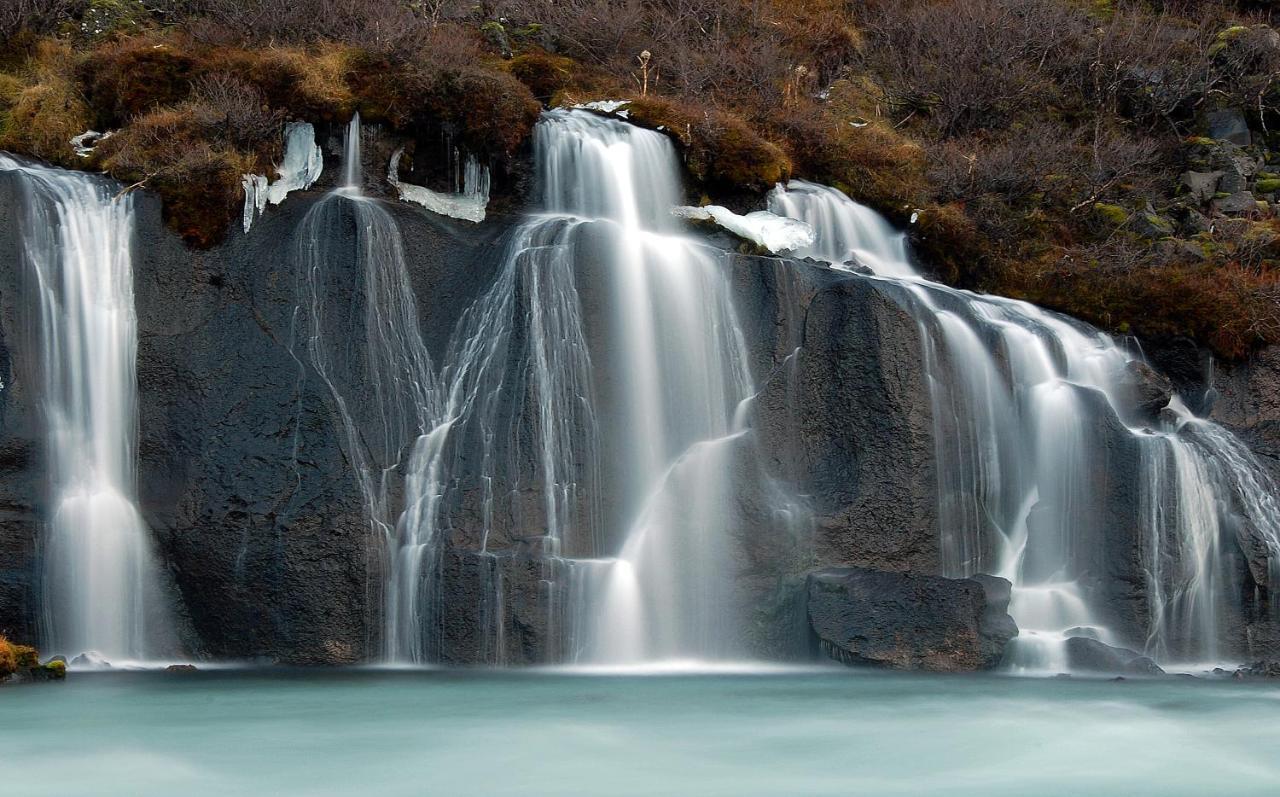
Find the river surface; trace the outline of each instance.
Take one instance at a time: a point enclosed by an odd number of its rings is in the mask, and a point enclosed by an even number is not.
[[[66,684],[0,687],[0,792],[17,795],[548,795],[984,795],[1162,795],[1275,794],[1280,781],[1280,684],[1175,678],[1140,681],[908,675],[857,671],[674,673],[641,675],[470,671],[271,671],[211,670],[194,673],[72,673]]]

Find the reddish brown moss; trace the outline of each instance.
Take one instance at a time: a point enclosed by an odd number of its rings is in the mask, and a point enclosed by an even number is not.
[[[764,190],[790,177],[792,164],[780,147],[758,135],[744,120],[712,108],[698,108],[663,97],[632,97],[627,108],[629,121],[654,129],[662,129],[678,144],[684,155],[686,166],[693,177],[710,188]]]
[[[541,50],[533,50],[517,56],[506,62],[506,69],[517,79],[524,83],[541,103],[552,105],[570,105],[589,100],[618,94],[621,90],[616,80],[602,71],[588,66],[569,58],[549,54]]]
[[[93,51],[84,59],[79,71],[89,100],[99,115],[99,122],[102,127],[115,127],[158,107],[175,104],[187,98],[193,82],[204,69],[199,48],[183,37],[144,35],[119,39]]]
[[[135,120],[131,124],[100,144],[95,154],[95,161],[114,176],[132,186],[145,187],[158,193],[163,201],[166,222],[191,245],[204,247],[220,241],[238,210],[242,174],[261,170],[265,165],[250,155],[218,141],[221,118],[215,109],[193,102],[174,107],[158,109]]]
[[[1008,267],[1000,278],[1005,292],[1082,319],[1100,327],[1155,340],[1188,337],[1208,345],[1217,355],[1226,359],[1241,359],[1257,347],[1280,342],[1280,273],[1206,262],[1172,263],[1159,266],[1119,267],[1112,261],[1059,255]]]

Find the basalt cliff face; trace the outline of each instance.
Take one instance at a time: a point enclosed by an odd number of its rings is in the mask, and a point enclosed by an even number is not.
[[[303,217],[322,196],[318,190],[298,194],[213,250],[192,251],[165,228],[155,198],[137,195],[135,289],[138,323],[139,499],[171,592],[183,649],[193,657],[307,664],[345,664],[378,659],[383,649],[383,555],[355,476],[333,396],[305,354],[298,314],[298,233]],[[733,298],[758,393],[748,407],[748,433],[735,439],[737,527],[725,568],[749,612],[750,652],[775,659],[809,656],[818,648],[806,609],[812,574],[840,566],[918,595],[976,595],[971,581],[919,589],[903,579],[941,574],[936,434],[921,331],[899,286],[805,260],[735,254],[730,261]],[[572,592],[573,564],[551,556],[539,542],[547,518],[528,484],[510,484],[493,505],[480,505],[482,470],[463,445],[456,506],[432,588],[437,591],[440,662],[526,664],[573,658],[572,621],[560,616]],[[16,639],[38,639],[41,601],[41,524],[49,515],[34,360],[16,228],[0,224],[0,631]],[[401,234],[423,341],[439,363],[461,316],[489,289],[517,218],[498,216],[477,225],[445,219],[408,204],[382,200]],[[1129,645],[1140,647],[1148,619],[1141,533],[1131,524],[1136,453],[1111,413],[1099,406],[1094,431],[1103,441],[1095,472],[1108,522],[1104,539],[1081,541],[1098,552],[1089,577]],[[1274,468],[1280,453],[1280,358],[1273,349],[1216,376],[1213,416],[1235,430]],[[1280,637],[1248,550],[1240,548],[1230,604],[1231,648],[1236,655],[1275,654]],[[614,300],[600,286],[588,238],[574,262],[592,362],[607,363],[614,347],[603,307]],[[327,288],[336,318],[364,313],[364,279],[353,256],[332,256]],[[972,618],[955,604],[935,613],[926,599],[895,611],[974,628],[990,608],[974,597]],[[347,212],[326,230],[325,252],[355,252],[357,217]],[[362,439],[374,461],[388,468],[392,496],[404,490],[404,464]],[[0,218],[16,219],[20,200],[10,175],[0,180]],[[796,497],[796,514],[783,518],[763,495],[774,488]],[[603,367],[595,389],[607,424],[615,385]],[[953,660],[989,667],[1000,658],[985,635],[979,651]],[[353,364],[369,356],[367,339],[354,335],[344,343]],[[608,519],[610,486],[604,482],[578,501],[600,501]],[[515,460],[511,472],[536,474],[540,463]],[[912,662],[914,654],[878,651],[885,661]],[[531,418],[516,430],[515,439],[539,433]],[[513,443],[503,455],[518,460],[532,450]],[[621,540],[604,539],[592,556],[616,549]],[[489,533],[481,539],[479,515],[487,510]]]

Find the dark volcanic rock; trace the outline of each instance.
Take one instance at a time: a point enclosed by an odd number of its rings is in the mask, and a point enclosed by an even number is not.
[[[1073,637],[1066,640],[1067,663],[1072,672],[1120,675],[1163,675],[1164,671],[1149,658],[1128,649],[1113,647],[1091,638],[1083,637]]]
[[[758,389],[756,426],[767,470],[808,502],[814,519],[814,559],[818,565],[848,565],[880,569],[938,572],[939,553],[934,445],[929,392],[921,364],[924,360],[919,327],[905,308],[900,286],[798,261],[741,257],[735,261],[738,313],[756,360],[753,364]]]
[[[1169,378],[1140,360],[1133,360],[1128,365],[1127,371],[1134,399],[1134,404],[1137,415],[1144,420],[1153,421],[1162,409],[1167,406],[1174,393],[1173,384]]]
[[[1275,679],[1280,679],[1280,661],[1265,660],[1256,662],[1246,667],[1241,667],[1232,674],[1235,679],[1252,679],[1256,678]]]
[[[865,664],[901,669],[919,669],[939,671],[971,671],[991,669],[1000,663],[1006,645],[1018,630],[999,603],[1008,601],[1008,581],[987,576],[982,581],[874,571],[860,568],[834,568],[810,574],[808,582],[808,617],[822,653],[847,664]],[[993,588],[990,599],[985,584]]]

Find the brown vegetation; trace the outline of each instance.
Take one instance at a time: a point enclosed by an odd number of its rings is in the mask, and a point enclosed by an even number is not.
[[[39,666],[37,652],[34,648],[13,643],[0,634],[0,681],[3,681],[23,669]]]
[[[1280,267],[1271,208],[1204,232],[1180,227],[1164,243],[1136,232],[1132,219],[1191,215],[1175,177],[1201,156],[1183,143],[1199,134],[1206,113],[1220,107],[1244,109],[1251,127],[1280,151],[1280,42],[1264,4],[1167,0],[654,0],[363,0],[10,0],[21,12],[0,11],[0,146],[67,163],[66,139],[93,123],[120,130],[102,146],[96,162],[127,183],[141,182],[161,193],[169,220],[192,242],[210,244],[236,209],[240,170],[265,171],[277,153],[284,119],[344,121],[354,110],[420,140],[441,132],[471,150],[501,159],[523,147],[539,108],[606,98],[629,98],[631,119],[671,135],[701,191],[739,196],[794,175],[832,184],[910,228],[916,248],[940,277],[953,284],[1032,299],[1115,330],[1155,337],[1189,335],[1229,357],[1279,339],[1275,275]]]

